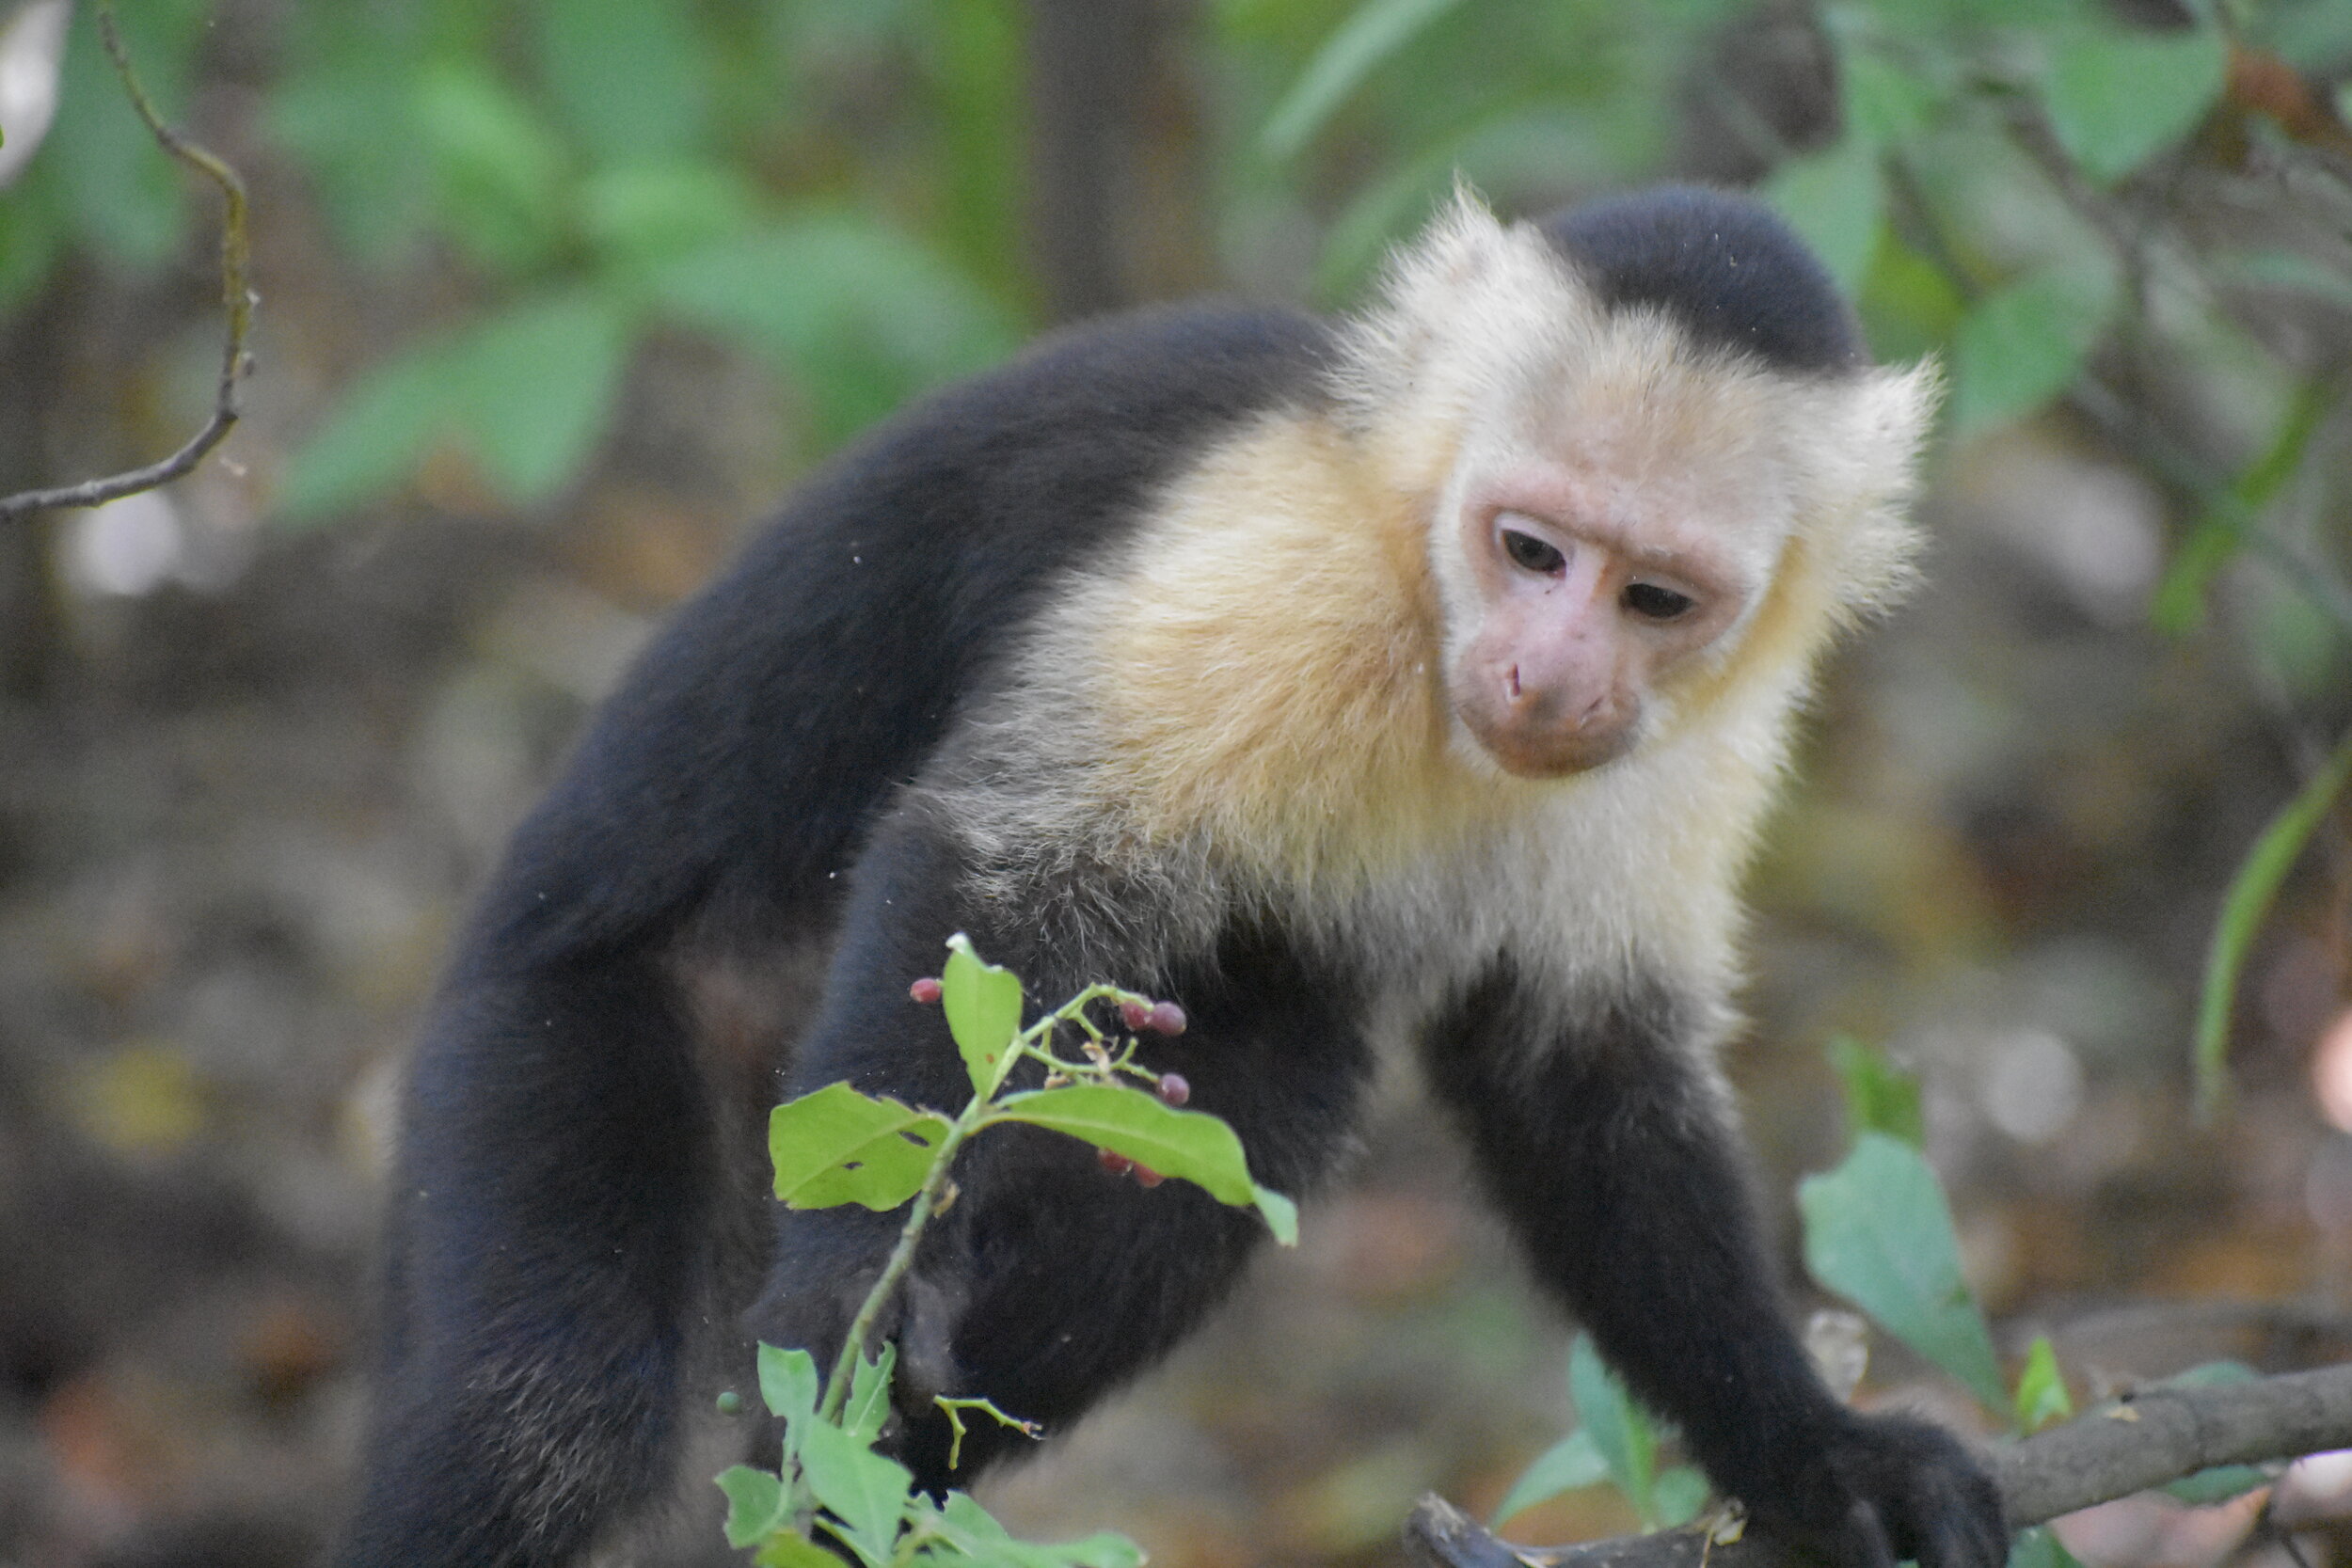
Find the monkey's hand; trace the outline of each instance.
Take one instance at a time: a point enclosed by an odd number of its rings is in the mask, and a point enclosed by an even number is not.
[[[1915,1560],[1921,1568],[2001,1568],[2007,1558],[2010,1539],[1997,1489],[1983,1467],[1957,1437],[1929,1423],[1898,1417],[1856,1415],[1840,1410],[1828,1434],[1811,1445],[1795,1474],[1743,1498],[1755,1524],[1842,1568],[1891,1568],[1901,1560]]]

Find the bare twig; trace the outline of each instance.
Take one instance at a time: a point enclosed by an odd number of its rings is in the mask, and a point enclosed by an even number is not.
[[[111,0],[100,0],[98,18],[104,44],[135,109],[165,151],[216,183],[224,196],[221,274],[229,325],[214,409],[205,425],[179,451],[152,465],[65,487],[27,491],[0,498],[0,522],[46,509],[87,507],[160,486],[187,473],[225,438],[241,415],[239,383],[252,367],[246,344],[257,298],[247,284],[248,245],[246,190],[240,178],[227,163],[163,121],[141,84],[120,38]]]
[[[2074,1420],[1993,1450],[1987,1456],[2012,1528],[2022,1528],[2220,1465],[2256,1464],[2352,1446],[2352,1364],[2224,1386],[2153,1389],[2102,1406]],[[1696,1528],[1561,1547],[1527,1547],[1501,1541],[1443,1499],[1430,1497],[1419,1503],[1405,1530],[1406,1550],[1422,1568],[1797,1568],[1801,1559],[1764,1531],[1751,1530],[1736,1542],[1710,1544],[1705,1530]]]

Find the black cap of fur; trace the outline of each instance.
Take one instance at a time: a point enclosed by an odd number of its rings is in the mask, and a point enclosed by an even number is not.
[[[1774,213],[1756,199],[1727,192],[1683,185],[1581,204],[1540,221],[1539,230],[1575,262],[1610,306],[1653,305],[1668,311],[1701,344],[1755,355],[1778,371],[1806,372],[1847,371],[1868,362],[1857,323],[1821,263]]]

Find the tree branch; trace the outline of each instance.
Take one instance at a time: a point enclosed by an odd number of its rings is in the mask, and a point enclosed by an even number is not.
[[[164,122],[139,81],[119,32],[111,0],[101,0],[98,16],[103,42],[135,109],[166,152],[219,185],[224,206],[220,268],[229,325],[213,412],[204,426],[180,450],[155,464],[72,485],[0,497],[0,522],[53,508],[88,507],[160,486],[187,473],[225,438],[241,415],[239,383],[252,366],[246,345],[256,298],[246,278],[249,255],[246,190],[240,178],[227,163]]]
[[[2223,1465],[2252,1465],[2352,1446],[2352,1364],[2232,1385],[2149,1390],[2108,1403],[2072,1421],[1987,1453],[2011,1528],[2022,1528]],[[1689,1528],[1568,1546],[1527,1547],[1502,1541],[1434,1495],[1418,1504],[1404,1531],[1406,1552],[1423,1568],[1798,1568],[1803,1560],[1764,1533],[1753,1531],[1731,1543],[1710,1544],[1704,1529]]]

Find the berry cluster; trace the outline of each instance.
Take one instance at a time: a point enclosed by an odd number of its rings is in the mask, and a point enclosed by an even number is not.
[[[1188,1022],[1183,1007],[1171,1001],[1147,1002],[1136,997],[1120,1002],[1120,1014],[1123,1024],[1132,1032],[1152,1032],[1172,1037],[1183,1034]]]

